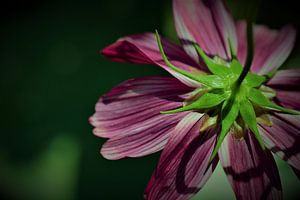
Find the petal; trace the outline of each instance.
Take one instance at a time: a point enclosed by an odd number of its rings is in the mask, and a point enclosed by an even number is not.
[[[182,81],[188,85],[193,86],[199,86],[199,83],[196,82],[187,78],[182,75],[175,72],[168,67],[163,60],[157,44],[156,38],[154,34],[150,33],[143,33],[145,34],[133,35],[127,37],[121,38],[116,42],[103,49],[101,53],[106,57],[114,61],[121,62],[128,62],[140,64],[154,64],[159,66],[163,68]],[[171,63],[177,67],[186,71],[194,73],[199,73],[199,69],[201,69],[201,66],[191,59],[185,52],[182,48],[172,43],[165,39],[161,38],[164,50]]]
[[[193,47],[193,43],[198,43],[203,50],[208,54],[212,56],[218,56],[224,59],[228,60],[231,58],[230,47],[230,42],[235,52],[236,51],[237,41],[234,23],[232,18],[221,0],[211,0],[207,1],[199,0],[173,0],[173,9],[175,24],[177,32],[179,38],[182,42],[187,53],[193,57],[198,60],[197,55]]]
[[[269,29],[268,27],[260,25],[254,25],[254,54],[251,69],[254,72],[260,74],[266,74],[274,70],[279,68],[287,58],[292,50],[296,39],[296,33],[295,29],[291,26],[285,26],[278,31]],[[238,21],[236,25],[238,48],[237,56],[240,62],[244,65],[246,61],[247,53],[247,46],[246,21]]]
[[[276,93],[276,97],[279,101],[279,105],[280,104],[285,107],[291,108],[296,110],[300,110],[300,92],[292,91],[277,90]]]
[[[291,26],[285,26],[278,31],[272,30],[264,26],[259,25],[254,28],[255,47],[255,51],[253,61],[251,68],[253,72],[260,74],[266,74],[274,70],[279,68],[287,58],[292,50],[295,42],[296,37],[296,33],[295,29]]]
[[[246,27],[246,22],[242,20],[236,23],[237,40],[238,44],[237,53],[237,57],[241,64],[244,66],[246,62],[247,52],[247,44]]]
[[[290,87],[297,88],[300,92],[300,89],[298,89],[300,84],[300,69],[287,69],[285,70],[281,70],[277,71],[275,75],[268,81],[268,85],[275,88],[289,89]]]
[[[137,133],[124,136],[123,135],[111,138],[103,145],[101,149],[101,153],[106,159],[113,160],[120,159],[126,157],[140,157],[154,153],[162,150],[165,146],[169,138],[175,127],[181,119],[189,113],[185,112],[183,113],[178,113],[174,114],[157,116],[148,126],[145,122],[141,125],[140,129]]]
[[[219,151],[219,155],[221,163],[235,193],[237,199],[241,200],[264,199],[281,199],[281,186],[280,179],[276,165],[271,153],[269,151],[263,152],[258,143],[251,132],[247,131],[243,139],[236,139],[232,133],[228,134]]]
[[[281,158],[287,161],[290,165],[299,170],[300,170],[300,127],[299,123],[300,119],[300,116],[291,115],[283,114],[277,114],[272,115],[271,118],[273,124],[271,127],[260,125],[261,134],[265,142],[267,148],[269,148],[272,152],[276,154]]]
[[[95,127],[94,134],[100,137],[106,137],[111,138],[102,146],[101,153],[106,159],[119,159],[125,157],[135,157],[147,155],[153,153],[162,149],[166,143],[170,133],[176,125],[188,112],[169,115],[161,115],[160,111],[172,109],[176,108],[182,105],[180,95],[190,91],[190,88],[184,85],[176,79],[172,78],[154,77],[146,77],[148,78],[135,79],[129,80],[112,89],[109,93],[100,98],[96,106],[96,113],[90,119],[90,123]]]
[[[292,108],[293,109],[300,110],[300,87],[299,89],[300,81],[300,70],[298,69],[289,69],[287,70],[279,70],[274,76],[268,83],[268,87],[269,86],[276,90],[276,98],[278,99],[279,103],[286,107]]]
[[[112,137],[125,136],[138,133],[154,126],[155,122],[159,123],[168,115],[161,115],[160,112],[166,110],[182,106],[182,100],[179,96],[190,91],[190,88],[184,85],[176,79],[172,78],[158,77],[147,77],[145,78],[133,79],[126,81],[115,87],[108,93],[99,99],[98,103],[96,105],[96,111],[90,119],[90,123],[95,127],[94,132],[95,135],[101,137],[106,137],[110,138]]]
[[[170,137],[168,142],[163,151],[159,161],[158,165],[149,182],[145,192],[145,199],[162,199],[166,200],[181,199],[187,199],[199,191],[200,189],[206,182],[212,173],[217,163],[218,157],[214,160],[212,165],[209,165],[209,160],[216,138],[216,130],[212,130],[208,132],[199,133],[200,128],[203,120],[201,120],[202,114],[192,112],[187,115],[176,127]]]

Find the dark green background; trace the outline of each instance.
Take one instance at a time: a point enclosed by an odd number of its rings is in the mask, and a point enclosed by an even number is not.
[[[91,127],[88,123],[88,117],[93,114],[95,104],[99,96],[106,92],[115,85],[129,78],[151,75],[168,75],[157,67],[140,65],[114,63],[103,58],[98,51],[122,36],[158,29],[164,34],[174,39],[175,34],[172,22],[171,1],[154,0],[150,1],[140,0],[121,0],[75,1],[66,0],[56,1],[19,1],[13,0],[0,5],[1,16],[0,49],[1,54],[0,65],[0,101],[1,111],[0,128],[1,132],[0,147],[0,199],[106,199],[142,199],[142,194],[158,158],[159,154],[137,159],[125,159],[117,161],[108,161],[100,156],[99,149],[104,140],[93,136]],[[267,24],[275,28],[287,23],[292,23],[299,27],[299,6],[291,1],[263,1],[257,22]],[[199,195],[205,199],[212,199],[226,196],[232,198],[232,193],[223,172],[219,169],[208,184]],[[279,162],[286,200],[298,197],[299,183],[285,163]],[[285,65],[291,67],[300,66],[300,47],[298,38],[296,48]],[[236,17],[242,17],[246,1],[230,0],[229,4]]]

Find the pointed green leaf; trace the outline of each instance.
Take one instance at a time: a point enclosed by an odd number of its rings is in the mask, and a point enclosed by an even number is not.
[[[261,85],[266,81],[266,77],[255,74],[249,72],[246,77],[245,79],[248,86],[249,85],[251,87],[257,87]]]
[[[202,109],[209,108],[216,106],[223,102],[228,96],[228,95],[224,93],[220,94],[210,93],[206,93],[194,102],[188,105],[177,109],[166,111],[161,111],[161,114],[170,114],[187,111],[190,110]]]
[[[248,126],[250,129],[254,134],[254,135],[262,149],[265,150],[265,147],[262,139],[258,129],[257,127],[256,116],[254,109],[252,105],[248,100],[243,100],[245,101],[241,102],[240,109],[240,113],[244,121]]]
[[[169,67],[176,72],[181,74],[189,78],[207,86],[215,88],[223,88],[224,86],[224,84],[222,80],[219,76],[213,75],[195,75],[193,74],[178,68],[171,63],[170,62],[167,57],[163,49],[159,34],[158,33],[157,29],[156,32],[156,38],[160,52],[164,61],[168,67]]]
[[[224,139],[232,125],[236,119],[238,115],[239,111],[239,102],[235,101],[232,99],[229,100],[231,101],[225,101],[224,104],[221,114],[221,132],[218,137],[217,140],[217,142],[212,153],[211,158],[210,156],[210,161],[212,161],[218,152],[219,149]]]
[[[274,68],[276,69],[274,69],[267,74],[265,75],[266,79],[271,79],[276,73],[278,69]]]
[[[245,78],[248,86],[249,85],[251,87],[255,87],[260,86],[265,80],[266,82],[266,77],[254,74],[250,72],[249,71],[246,77]],[[235,59],[233,59],[230,65],[230,68],[234,74],[239,75],[240,75],[243,69],[243,67],[239,61]]]
[[[198,75],[197,77],[197,81],[207,86],[214,88],[223,88],[225,87],[223,79],[222,80],[219,76],[215,75]]]
[[[205,63],[211,72],[212,73],[219,76],[223,76],[223,77],[228,75],[229,73],[230,75],[230,69],[228,67],[215,63],[215,61],[206,55],[202,49],[197,45],[195,43],[194,47],[198,53],[202,58]]]
[[[275,104],[275,103],[272,102],[266,97],[257,89],[253,88],[251,88],[248,95],[249,100],[263,107],[274,109],[278,110],[285,113],[299,115],[300,113],[297,111],[285,108]]]
[[[230,68],[234,74],[239,75],[240,75],[241,71],[242,73],[243,68],[241,64],[238,60],[235,59],[234,58],[230,64]]]
[[[169,67],[175,71],[193,80],[197,80],[196,76],[188,72],[178,68],[169,62],[169,61],[163,49],[160,37],[157,30],[156,31],[156,38],[160,52],[164,61],[168,67]]]

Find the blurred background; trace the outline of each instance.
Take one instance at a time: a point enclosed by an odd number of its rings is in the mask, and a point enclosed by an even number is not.
[[[0,65],[0,103],[1,111],[0,128],[1,132],[0,147],[0,199],[11,200],[33,199],[56,200],[91,199],[142,199],[143,192],[159,157],[159,153],[142,158],[113,161],[105,160],[99,153],[99,149],[105,140],[94,136],[91,127],[88,123],[88,117],[93,114],[97,99],[115,85],[129,78],[151,75],[170,76],[156,66],[139,65],[115,63],[104,59],[98,51],[122,36],[150,31],[156,29],[176,42],[176,34],[172,23],[171,0],[154,0],[150,1],[132,0],[66,0],[22,1],[12,0],[1,3],[0,10],[0,50],[1,54]],[[300,10],[296,1],[289,0],[285,1],[262,1],[257,21],[275,28],[291,22],[299,28]],[[234,199],[233,193],[222,170],[219,166],[216,172],[203,189],[194,199]],[[299,199],[299,182],[290,169],[285,163],[277,159],[283,186],[284,199]],[[229,6],[236,18],[243,18],[243,9],[248,1],[228,0]],[[300,67],[300,42],[298,37],[295,49],[284,67]]]

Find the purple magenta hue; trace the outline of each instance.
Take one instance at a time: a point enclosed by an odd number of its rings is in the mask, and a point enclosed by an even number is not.
[[[245,131],[244,137],[240,138],[230,133],[226,137],[220,149],[217,157],[210,164],[209,159],[219,132],[219,127],[212,128],[200,133],[201,128],[207,115],[192,111],[166,115],[160,114],[160,111],[173,109],[183,105],[185,95],[200,87],[200,84],[170,69],[163,60],[155,39],[155,35],[151,33],[138,34],[122,38],[102,50],[102,55],[114,61],[157,65],[167,71],[176,78],[150,77],[129,80],[115,87],[108,93],[100,98],[96,106],[96,113],[90,118],[90,122],[94,127],[94,135],[108,139],[101,149],[101,153],[105,158],[113,160],[128,157],[135,157],[144,156],[162,150],[160,160],[149,182],[143,198],[156,200],[188,199],[200,190],[209,178],[219,160],[235,193],[237,199],[282,199],[280,178],[271,152],[275,153],[290,164],[299,176],[300,166],[300,117],[272,112],[270,116],[272,127],[263,123],[259,124],[259,128],[268,151],[263,152],[249,130]],[[170,42],[166,39],[162,39],[164,50],[171,63],[180,68],[194,74],[207,73],[207,68],[192,46],[195,42],[211,57],[217,56],[227,61],[232,58],[232,52],[236,54],[241,63],[245,64],[247,53],[246,22],[242,21],[235,22],[227,9],[221,0],[173,0],[173,11],[176,28],[182,47]],[[251,70],[259,74],[266,74],[279,68],[290,53],[295,42],[296,32],[292,26],[286,26],[278,31],[270,29],[261,25],[254,25],[254,32],[255,50]],[[275,75],[266,85],[276,92],[276,103],[293,109],[300,110],[300,70],[279,70]]]

